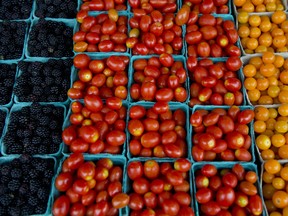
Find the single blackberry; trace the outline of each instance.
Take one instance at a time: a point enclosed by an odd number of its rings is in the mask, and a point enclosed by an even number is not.
[[[9,190],[6,185],[7,184],[2,183],[4,184],[0,184],[0,195],[4,194],[9,192]]]
[[[35,179],[31,179],[29,185],[29,189],[32,193],[36,193],[39,189],[41,186],[40,182],[38,181],[40,180]]]
[[[21,210],[21,216],[25,216],[32,215],[34,212],[34,207],[33,207],[29,205],[26,205],[22,207]]]
[[[22,176],[22,170],[18,168],[14,168],[11,172],[11,177],[17,179],[21,178]]]
[[[34,207],[38,205],[39,203],[39,202],[38,198],[34,196],[30,196],[29,198],[28,196],[28,204]]]
[[[44,177],[47,178],[52,178],[54,174],[53,170],[46,170],[44,173]]]
[[[1,202],[2,206],[6,206],[11,205],[9,204],[13,201],[14,195],[10,194],[4,194],[0,196],[0,204]]]
[[[29,189],[29,188],[28,184],[22,184],[19,189],[19,194],[24,195],[28,193]]]
[[[38,214],[44,214],[46,210],[47,206],[48,205],[42,204],[37,206],[36,205],[35,213]]]
[[[8,176],[2,175],[0,178],[0,180],[2,184],[6,184],[10,181],[10,177]]]
[[[15,192],[13,191],[18,191],[20,187],[21,184],[19,180],[13,179],[8,183],[8,187],[11,191]]]
[[[49,153],[49,149],[47,145],[40,145],[38,148],[38,153],[41,154],[45,154]]]
[[[1,175],[4,176],[9,176],[10,173],[12,168],[10,164],[6,164],[2,166],[1,169]]]
[[[8,214],[12,216],[20,216],[21,210],[19,207],[9,207],[8,210]]]
[[[40,188],[37,193],[37,197],[41,200],[46,200],[49,196],[49,191],[48,190],[44,188]]]

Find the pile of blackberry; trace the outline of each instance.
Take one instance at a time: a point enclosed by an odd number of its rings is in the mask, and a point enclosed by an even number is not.
[[[36,10],[35,15],[40,18],[50,17],[51,18],[75,18],[77,13],[77,0],[36,0]]]
[[[61,137],[63,120],[64,116],[64,111],[62,107],[56,107],[52,105],[41,105],[38,103],[33,103],[32,105],[21,108],[21,110],[10,113],[10,119],[8,125],[8,130],[4,137],[3,144],[5,146],[7,154],[28,154],[32,155],[39,154],[51,154],[55,153],[59,150],[60,144],[62,141]]]
[[[32,8],[33,2],[33,0],[2,0],[0,6],[0,19],[5,20],[11,20],[24,19],[28,19],[30,16]]]
[[[13,89],[14,81],[15,81],[16,69],[16,64],[10,64],[12,65],[6,64],[0,64],[0,105],[4,105],[9,103],[11,101],[11,97]]]
[[[16,85],[14,89],[14,92],[20,102],[63,102],[67,100],[67,92],[70,86],[70,81],[71,67],[73,63],[71,59],[59,60],[52,59],[45,63],[37,62],[28,62],[22,61],[18,63],[18,67],[22,73],[16,80]]]
[[[1,110],[0,111],[0,136],[1,138],[4,127],[6,118],[6,112],[5,112]]]
[[[0,22],[0,60],[4,60],[15,59],[21,58],[23,52],[24,42],[27,27],[27,23],[23,22],[18,22],[2,21],[4,22]]]
[[[31,32],[29,33],[28,50],[30,52],[30,56],[37,57],[53,57],[57,58],[64,57],[73,57],[73,43],[72,39],[73,35],[73,28],[66,25],[65,23],[42,19],[39,20],[32,28]]]
[[[33,157],[27,155],[23,155],[18,158],[6,163],[0,165],[0,215],[22,216],[26,215],[43,214],[46,212],[49,195],[51,188],[52,178],[54,175],[54,160],[50,159],[33,158]]]

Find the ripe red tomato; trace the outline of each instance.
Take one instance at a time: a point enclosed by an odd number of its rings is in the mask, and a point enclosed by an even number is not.
[[[134,179],[139,178],[143,176],[144,170],[142,163],[138,161],[132,161],[134,162],[130,162],[127,167],[127,171],[128,175],[131,180],[136,180]]]
[[[56,190],[63,191],[67,191],[71,186],[73,182],[73,178],[72,174],[67,172],[68,173],[60,173],[57,177],[55,181],[55,187],[58,189]]]
[[[160,168],[158,163],[154,160],[149,160],[144,163],[144,174],[147,178],[152,179],[153,179],[157,178],[160,172]]]
[[[174,216],[178,215],[179,209],[180,211],[180,206],[176,200],[172,199],[165,199],[162,204],[162,206],[164,213],[169,215]]]
[[[52,210],[53,215],[57,216],[61,216],[68,215],[69,212],[70,202],[68,197],[64,195],[63,195],[59,197],[55,200],[55,201],[53,205]]]
[[[133,185],[132,186],[134,191],[139,194],[144,194],[148,192],[149,190],[149,183],[147,179],[141,177],[139,178],[138,178],[133,181]]]
[[[203,204],[208,202],[212,200],[213,195],[212,191],[208,188],[199,188],[201,189],[197,190],[196,194],[196,198],[198,203]]]
[[[221,187],[217,192],[216,197],[217,204],[221,207],[227,208],[231,206],[234,202],[235,198],[235,193],[233,189],[233,188],[226,186],[225,187]]]

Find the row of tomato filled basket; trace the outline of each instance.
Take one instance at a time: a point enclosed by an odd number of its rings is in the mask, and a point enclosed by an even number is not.
[[[30,172],[36,169],[40,178],[43,174],[41,170],[43,164],[48,164],[54,170],[50,173],[55,176],[50,178],[47,190],[48,194],[42,201],[45,205],[45,212],[39,212],[46,215],[52,214],[56,216],[61,215],[168,215],[185,215],[189,216],[198,215],[231,215],[235,214],[250,215],[268,215],[266,210],[271,213],[269,205],[273,207],[272,211],[285,214],[287,210],[287,189],[279,183],[279,178],[287,184],[287,165],[276,160],[269,160],[262,167],[261,176],[270,176],[261,178],[255,164],[251,163],[200,163],[192,163],[186,159],[152,159],[144,160],[132,159],[127,161],[125,157],[114,157],[110,158],[98,156],[90,156],[79,153],[74,153],[62,159],[59,164],[53,157],[39,157],[30,158],[26,155],[1,158],[1,169],[15,169],[20,161],[24,167],[30,161],[37,160],[38,164],[35,169],[33,162]],[[3,201],[7,209],[14,197],[8,203]],[[34,215],[36,210],[32,208],[30,214]],[[274,183],[266,183],[270,179]],[[38,181],[42,184],[43,178]],[[13,188],[10,184],[6,186]]]
[[[237,56],[246,55],[258,53],[262,53],[266,51],[275,52],[287,52],[287,30],[288,22],[286,13],[282,11],[277,11],[273,13],[258,15],[245,13],[238,16],[236,29],[232,15],[204,14],[200,16],[196,13],[187,13],[187,20],[183,21],[177,19],[178,16],[172,13],[164,14],[156,10],[151,12],[151,14],[135,13],[132,15],[114,11],[90,14],[86,10],[81,16],[77,18],[78,24],[73,20],[49,20],[37,19],[32,21],[31,27],[28,32],[28,24],[23,22],[27,29],[26,34],[24,30],[16,41],[19,42],[20,38],[23,42],[21,48],[22,52],[10,58],[9,54],[1,55],[1,59],[7,60],[11,59],[18,60],[24,59],[24,52],[26,58],[37,57],[71,57],[76,53],[82,52],[97,53],[128,53],[134,55],[146,55],[168,53],[178,55],[184,55],[196,57],[213,57],[217,58],[222,57]],[[49,41],[37,44],[37,36],[41,28],[49,29],[46,36],[54,34],[50,28],[62,27],[60,31],[62,35],[60,39],[58,34]],[[60,25],[66,26],[67,30],[61,32],[64,27]],[[8,42],[4,42],[2,46],[6,46]],[[58,40],[62,40],[62,46]],[[10,50],[8,46],[6,50]]]

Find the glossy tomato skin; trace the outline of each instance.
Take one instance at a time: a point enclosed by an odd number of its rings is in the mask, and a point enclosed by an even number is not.
[[[217,215],[221,210],[221,209],[217,202],[211,201],[208,202],[204,204],[202,204],[200,208],[203,213],[209,215]]]
[[[61,216],[68,215],[69,212],[70,202],[68,197],[64,195],[63,195],[59,197],[55,200],[55,201],[52,208],[53,215],[57,216]]]
[[[229,207],[234,203],[235,197],[235,193],[233,189],[234,188],[228,187],[227,186],[225,187],[219,188],[218,192],[217,190],[216,199],[218,204],[222,207],[227,208],[225,207]]]
[[[138,161],[134,161],[130,163],[129,162],[127,169],[128,175],[130,179],[135,180],[137,178],[141,177],[143,175],[144,171],[144,169],[142,163]]]

